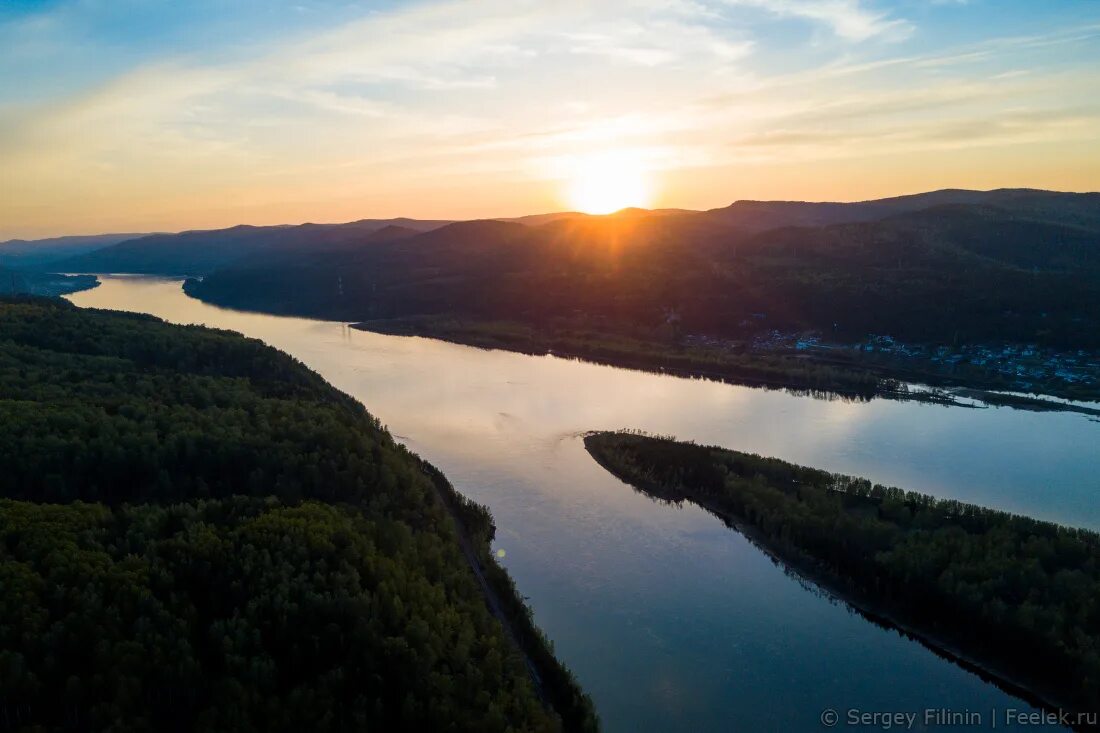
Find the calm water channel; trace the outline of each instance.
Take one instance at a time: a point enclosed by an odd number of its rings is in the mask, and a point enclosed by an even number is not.
[[[762,454],[1079,526],[1100,528],[1100,424],[1081,415],[935,406],[879,400],[868,403],[832,401],[705,381],[649,374],[559,359],[476,349],[426,339],[384,336],[355,331],[339,323],[241,313],[212,307],[183,295],[179,280],[104,276],[100,288],[69,297],[77,305],[153,313],[167,320],[233,329],[289,352],[363,402],[405,443],[444,470],[460,491],[492,509],[499,529],[496,547],[555,648],[594,698],[607,731],[817,731],[823,709],[837,709],[843,731],[848,710],[918,712],[933,708],[978,712],[987,730],[994,712],[1028,705],[893,631],[881,629],[790,577],[737,534],[698,508],[657,505],[604,472],[586,454],[578,434],[593,429],[635,428]],[[912,730],[949,730],[917,722]]]

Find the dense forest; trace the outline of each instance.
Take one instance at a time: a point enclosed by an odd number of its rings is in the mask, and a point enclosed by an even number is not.
[[[57,299],[0,300],[0,589],[0,728],[61,730],[592,730],[597,726],[591,704],[551,653],[504,572],[488,556],[494,526],[486,511],[455,493],[438,472],[402,447],[359,405],[287,355],[233,333],[170,325],[149,316],[81,310]],[[478,580],[482,571],[501,598],[497,618]]]
[[[1100,538],[1094,533],[872,483],[868,481],[731,450],[624,432],[589,434],[585,439],[586,448],[605,468],[650,496],[675,502],[689,500],[715,513],[791,566],[875,616],[895,621],[938,649],[956,653],[1057,705],[1094,711],[1100,703]]]

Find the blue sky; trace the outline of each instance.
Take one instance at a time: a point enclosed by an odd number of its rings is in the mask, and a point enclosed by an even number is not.
[[[744,198],[857,199],[942,187],[1034,186],[1075,190],[1100,189],[1100,2],[992,0],[601,0],[476,0],[420,2],[75,0],[6,0],[0,11],[0,238],[114,230],[151,230],[380,216],[463,217],[523,214],[578,205],[571,192],[618,184],[643,198],[623,202],[705,208]]]

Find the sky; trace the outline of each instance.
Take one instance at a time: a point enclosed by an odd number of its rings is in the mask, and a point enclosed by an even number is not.
[[[857,200],[943,188],[1032,187],[1079,191],[1100,190],[1100,1],[1087,0],[427,0],[368,2],[322,0],[0,0],[0,239],[107,232],[136,232],[385,217],[476,218],[633,205],[706,209],[743,199]]]

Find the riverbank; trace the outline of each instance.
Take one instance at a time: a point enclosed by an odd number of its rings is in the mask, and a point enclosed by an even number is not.
[[[390,335],[427,337],[480,348],[505,350],[533,355],[552,355],[623,368],[716,380],[740,385],[785,390],[798,394],[858,400],[878,398],[897,399],[966,407],[1003,406],[1040,411],[1065,411],[1100,417],[1100,409],[1046,399],[1004,394],[989,384],[962,383],[933,373],[906,368],[888,368],[882,365],[839,360],[836,356],[770,354],[747,351],[739,353],[703,345],[686,346],[680,343],[662,342],[599,331],[568,328],[537,329],[521,323],[502,321],[481,321],[438,316],[365,321],[351,324],[352,328]],[[923,385],[929,389],[910,389],[910,384]]]
[[[68,295],[92,289],[99,286],[99,280],[95,275],[87,274],[72,275],[11,270],[0,267],[0,295],[11,296],[24,295],[28,296],[53,297]]]
[[[908,520],[930,535],[945,530],[939,540],[962,528],[976,536],[984,525],[990,539],[1004,543],[1004,533],[1013,532],[1032,541],[1055,536],[1064,545],[1076,543],[1087,553],[1096,554],[1095,534],[974,507],[878,486],[863,481],[719,448],[704,447],[630,433],[592,433],[584,437],[585,449],[603,468],[650,498],[675,503],[688,500],[713,514],[788,571],[876,623],[898,631],[1024,700],[1054,710],[1094,711],[1096,693],[1070,692],[1072,684],[1035,673],[1035,669],[1046,669],[1065,650],[1037,649],[1038,636],[998,635],[994,620],[977,614],[938,615],[928,609],[962,611],[950,594],[935,597],[934,585],[922,582],[921,577],[892,578],[889,561],[919,551],[908,572],[918,576],[922,563],[936,562],[935,558],[918,556],[936,546],[932,543],[904,545],[911,538],[879,517],[868,521],[869,511],[880,514],[887,501],[906,508]],[[816,537],[806,528],[825,514],[824,524],[837,520],[824,536]],[[871,562],[845,560],[843,553],[865,551]],[[864,540],[878,532],[880,548],[860,548]],[[946,523],[955,527],[933,526],[937,514],[954,515]],[[997,586],[992,578],[972,578],[976,587]],[[862,562],[874,574],[863,577],[851,571]],[[1059,672],[1078,684],[1086,684],[1062,665]],[[790,519],[802,510],[813,513],[813,520]],[[954,568],[948,575],[967,578],[966,568]],[[832,518],[824,506],[845,507]],[[893,534],[898,543],[881,542],[881,534]],[[983,608],[1005,599],[985,598]],[[976,633],[961,626],[980,627],[983,623],[989,626]],[[922,590],[912,598],[905,597],[914,587]],[[1077,631],[1087,637],[1093,634],[1084,627]],[[984,537],[969,547],[981,548]],[[1012,648],[1030,646],[1030,653]],[[735,496],[740,488],[749,498]],[[1048,608],[1035,611],[1041,618]],[[857,529],[872,533],[861,537]]]
[[[439,470],[422,460],[421,469],[431,482],[441,503],[452,519],[461,548],[471,570],[481,588],[490,612],[497,618],[509,640],[523,657],[540,700],[561,719],[563,733],[597,733],[600,729],[599,718],[592,700],[582,689],[573,675],[555,655],[551,643],[534,622],[531,609],[527,606],[507,571],[496,562],[491,553],[491,543],[497,530],[489,510],[460,494]]]

